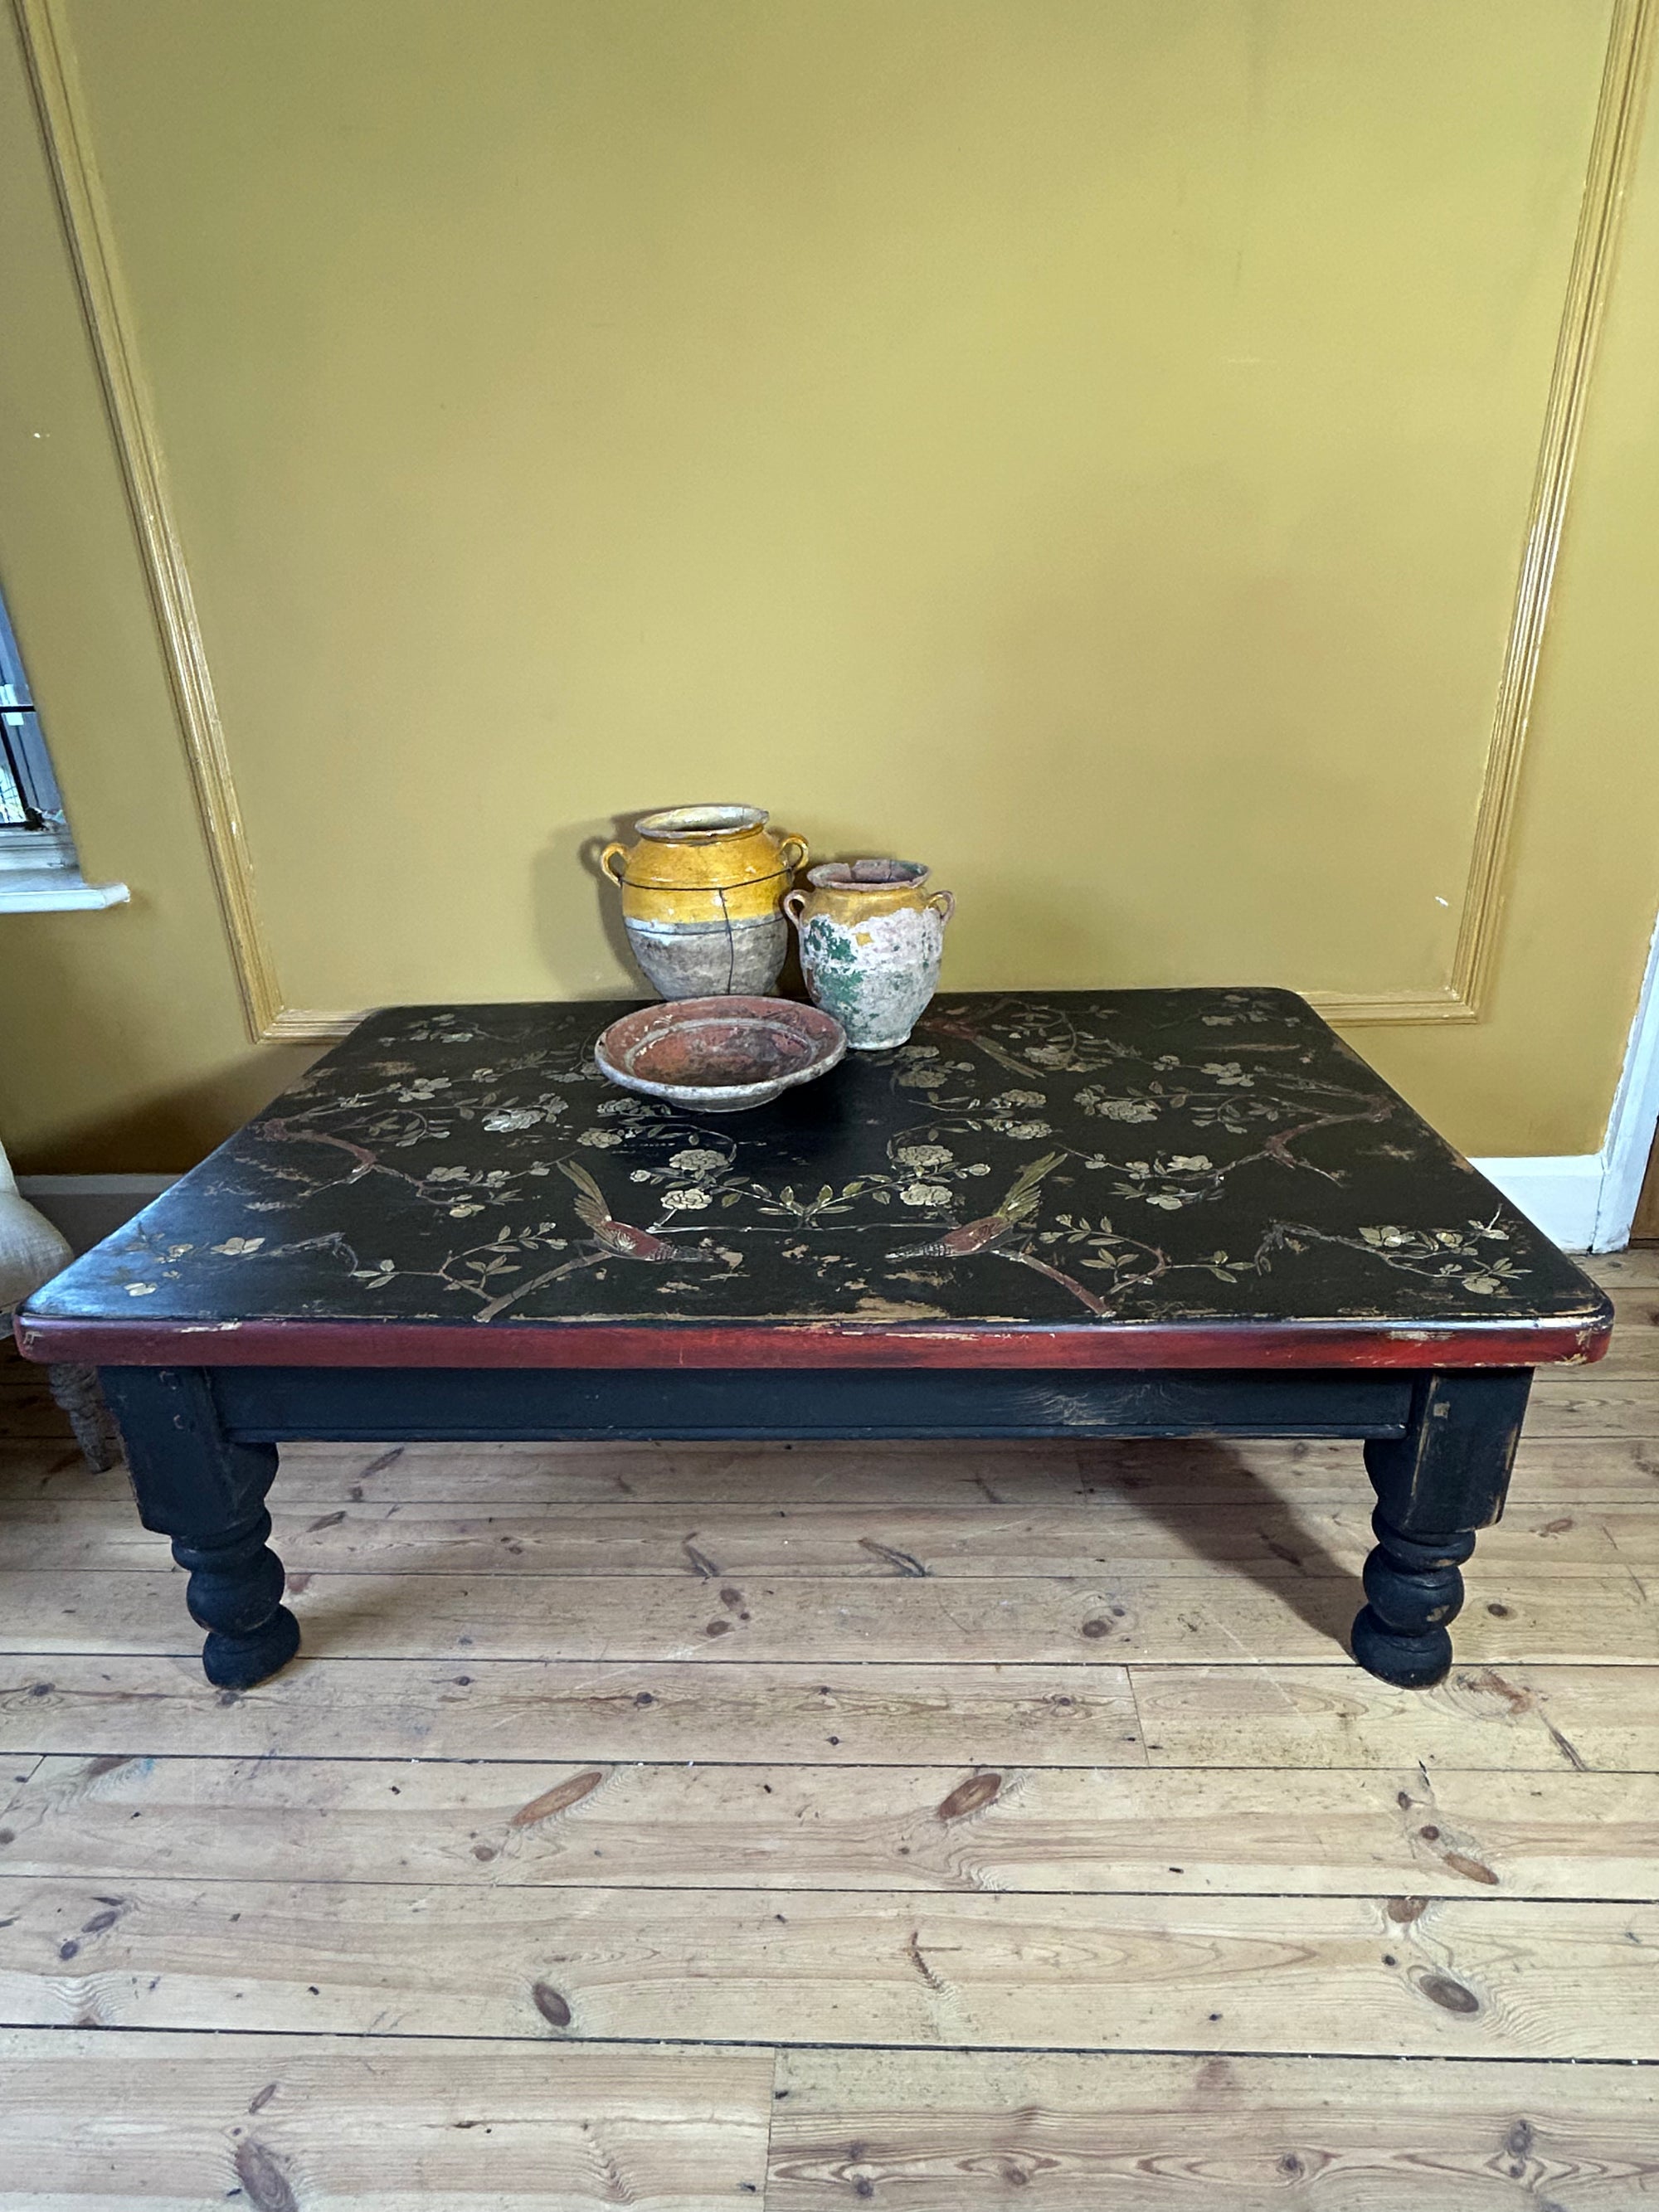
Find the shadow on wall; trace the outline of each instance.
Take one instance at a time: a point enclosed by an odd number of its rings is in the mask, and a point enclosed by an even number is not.
[[[173,1085],[115,1112],[59,1126],[46,1139],[15,1147],[12,1164],[20,1176],[68,1176],[131,1171],[170,1175],[185,1172],[294,1082],[327,1047],[321,1045],[260,1047],[244,1060],[185,1084]]]
[[[687,801],[678,799],[560,828],[532,865],[532,902],[537,946],[550,976],[550,997],[653,999],[657,994],[641,977],[629,951],[617,886],[600,866],[600,855],[613,841],[633,845],[642,817]],[[777,988],[785,995],[804,996],[793,931]]]
[[[532,896],[538,949],[550,976],[550,995],[579,998],[655,997],[634,963],[624,930],[619,892],[599,865],[599,855],[612,840],[632,845],[641,817],[660,808],[654,805],[562,827],[533,862]],[[1030,972],[1030,945],[1070,946],[1079,926],[1071,887],[1048,891],[1010,873],[993,896],[971,902],[947,940],[945,988],[949,989],[951,951],[968,954],[978,979],[975,988],[992,989],[1063,985],[1066,976]],[[893,851],[890,836],[846,835],[813,840],[811,861],[874,856]],[[777,989],[785,996],[805,997],[796,933],[792,929]],[[946,879],[934,868],[934,888]]]
[[[617,889],[599,866],[599,855],[613,840],[635,842],[639,818],[659,809],[649,805],[603,820],[592,818],[559,828],[532,865],[532,902],[536,945],[552,981],[550,995],[599,998],[650,996],[629,951]]]

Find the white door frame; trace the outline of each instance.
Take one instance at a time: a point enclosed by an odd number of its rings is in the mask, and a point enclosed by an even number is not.
[[[1620,1249],[1627,1243],[1659,1118],[1659,927],[1656,923],[1601,1157],[1602,1173],[1590,1249],[1599,1252]]]
[[[1604,1252],[1623,1249],[1628,1238],[1659,1116],[1659,929],[1656,924],[1601,1149],[1594,1154],[1476,1159],[1473,1164],[1555,1242],[1570,1250]]]

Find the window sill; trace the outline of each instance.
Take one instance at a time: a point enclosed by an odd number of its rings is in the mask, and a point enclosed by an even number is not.
[[[0,914],[100,909],[128,902],[131,895],[125,884],[89,884],[76,870],[60,867],[27,868],[0,866]]]

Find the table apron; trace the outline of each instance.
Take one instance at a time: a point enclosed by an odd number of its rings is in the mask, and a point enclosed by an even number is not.
[[[777,1440],[1220,1435],[1389,1438],[1406,1433],[1418,1376],[1410,1370],[1099,1371],[964,1370],[387,1370],[221,1366],[203,1370],[225,1436],[234,1442],[341,1441]]]

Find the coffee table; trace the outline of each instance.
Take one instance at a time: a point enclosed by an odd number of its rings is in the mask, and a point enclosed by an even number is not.
[[[1426,1686],[1444,1676],[1475,1532],[1501,1512],[1534,1364],[1598,1358],[1611,1330],[1610,1302],[1292,993],[1262,989],[978,994],[937,1000],[905,1048],[848,1058],[824,1079],[744,1115],[690,1115],[611,1088],[592,1065],[592,1040],[624,1005],[580,1003],[398,1008],[372,1015],[264,1113],[23,1309],[17,1336],[30,1358],[96,1364],[122,1430],[142,1522],[172,1538],[212,1682],[240,1689],[276,1671],[299,1646],[264,1503],[286,1441],[1236,1436],[1361,1438],[1377,1506],[1352,1654],[1387,1682]]]

